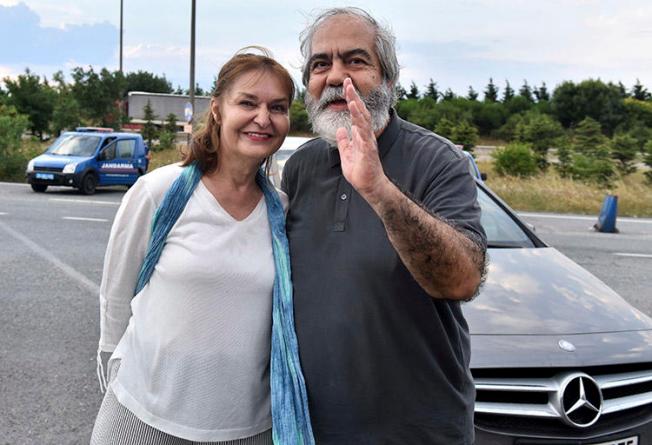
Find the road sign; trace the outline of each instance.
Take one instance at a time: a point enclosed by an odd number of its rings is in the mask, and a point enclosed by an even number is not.
[[[193,108],[191,103],[190,102],[186,102],[184,109],[184,115],[187,122],[191,122],[192,121],[193,113]]]

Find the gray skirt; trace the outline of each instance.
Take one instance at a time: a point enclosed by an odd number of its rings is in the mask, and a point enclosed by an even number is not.
[[[109,385],[106,392],[93,428],[90,444],[95,445],[273,445],[271,429],[250,437],[234,440],[214,442],[195,442],[179,438],[168,434],[149,426],[120,404]],[[108,371],[110,380],[117,374],[118,362]]]

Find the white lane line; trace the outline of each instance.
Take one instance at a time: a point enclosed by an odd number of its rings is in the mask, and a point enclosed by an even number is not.
[[[0,215],[6,215],[9,213],[4,212],[0,212]]]
[[[17,240],[21,242],[36,254],[50,263],[72,279],[95,295],[99,295],[99,286],[84,275],[62,261],[46,249],[40,246],[22,234],[14,230],[0,221],[0,228]]]
[[[539,218],[560,219],[591,221],[597,222],[598,216],[563,215],[558,215],[541,213],[521,212],[517,212],[518,215],[522,217],[535,217]],[[616,220],[631,223],[648,224],[652,224],[652,219],[642,219],[627,217],[623,217]]]
[[[5,182],[0,182],[0,185],[20,186],[24,186],[25,187],[29,186],[29,184],[25,183]]]
[[[52,201],[65,202],[76,203],[91,204],[106,205],[110,205],[119,206],[120,202],[105,201],[97,200],[88,200],[76,199],[56,198],[51,198],[48,200]]]
[[[106,219],[96,218],[76,217],[62,217],[62,219],[67,220],[85,221],[100,222],[108,222],[108,220]]]
[[[652,254],[646,254],[628,253],[615,253],[612,255],[619,256],[627,257],[646,258],[652,258]]]

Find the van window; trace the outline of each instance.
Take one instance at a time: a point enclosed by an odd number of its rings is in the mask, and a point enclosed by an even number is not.
[[[132,158],[134,154],[135,146],[135,139],[127,139],[125,140],[119,140],[117,143],[117,157],[122,159],[127,158]]]
[[[115,159],[116,151],[116,144],[117,143],[113,142],[103,149],[101,153],[102,153],[101,159],[107,161]]]

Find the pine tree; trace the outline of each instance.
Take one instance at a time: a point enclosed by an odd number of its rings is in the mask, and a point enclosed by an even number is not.
[[[452,141],[457,144],[462,145],[465,151],[472,152],[474,147],[477,142],[478,138],[478,132],[477,128],[465,120],[463,120],[453,127],[452,132]]]
[[[164,130],[173,134],[176,134],[178,129],[177,126],[177,116],[173,113],[169,113],[166,118],[165,124],[164,126]]]
[[[431,77],[430,81],[426,87],[426,91],[424,97],[428,97],[432,99],[436,102],[438,101],[439,97],[440,94],[438,90],[437,85],[433,80]]]
[[[449,101],[455,99],[456,96],[455,95],[451,88],[449,88],[443,93],[442,98],[442,100],[445,101]]]
[[[529,102],[534,102],[534,100],[531,87],[528,85],[527,80],[524,80],[524,83],[519,90],[519,95],[524,98]]]
[[[418,88],[414,81],[411,82],[409,93],[408,91],[407,95],[407,99],[419,99],[420,95]]]
[[[649,170],[644,173],[648,181],[652,184],[652,139],[645,144],[644,150],[644,156],[643,161],[650,170]]]
[[[145,122],[141,132],[144,139],[147,140],[149,147],[152,148],[152,142],[157,136],[157,130],[156,126],[153,122],[157,117],[154,113],[149,99],[143,110]]]
[[[639,79],[637,79],[636,84],[632,88],[631,92],[631,96],[635,99],[643,101],[649,100],[652,98],[652,94],[641,84]]]
[[[611,157],[617,161],[617,167],[620,173],[624,176],[633,173],[637,170],[635,163],[638,152],[638,142],[634,137],[628,134],[618,134],[611,140]]]
[[[533,92],[533,93],[537,100],[537,102],[548,101],[550,100],[550,95],[547,89],[546,83],[542,81],[542,85],[538,88],[535,88]]]
[[[575,129],[573,141],[573,150],[578,153],[597,158],[602,159],[608,158],[608,153],[607,140],[603,134],[599,122],[591,118],[586,118],[581,121]]]
[[[502,102],[505,103],[509,102],[514,96],[514,91],[510,84],[508,80],[506,80],[505,83],[505,89],[503,93],[503,95]]]
[[[487,86],[484,92],[484,101],[487,102],[497,102],[498,98],[498,89],[493,82],[493,78],[490,78]]]
[[[446,117],[442,117],[437,123],[434,130],[437,134],[448,139],[451,139],[453,134],[454,123]]]
[[[476,101],[478,98],[478,92],[475,91],[472,86],[469,86],[468,92],[467,95],[467,99],[471,101]]]

